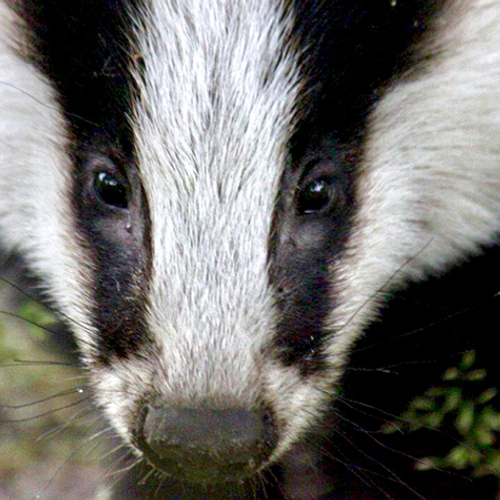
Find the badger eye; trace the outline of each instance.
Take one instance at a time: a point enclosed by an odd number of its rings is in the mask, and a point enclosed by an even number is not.
[[[125,209],[128,208],[129,202],[129,193],[128,184],[125,178],[121,175],[115,172],[103,171],[95,172],[93,183],[95,192],[101,201],[105,204],[113,207]]]
[[[316,214],[322,213],[329,209],[337,197],[337,191],[334,183],[331,178],[324,176],[312,180],[304,184],[299,191],[297,203],[298,205],[298,210],[301,215]]]

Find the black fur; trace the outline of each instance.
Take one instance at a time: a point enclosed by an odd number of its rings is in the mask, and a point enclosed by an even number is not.
[[[68,123],[71,149],[68,153],[73,162],[73,203],[79,232],[98,270],[94,288],[95,326],[102,334],[99,361],[107,365],[114,356],[125,358],[139,351],[147,336],[142,314],[147,303],[147,287],[151,256],[149,212],[146,199],[138,181],[138,166],[134,156],[134,146],[129,120],[137,91],[130,76],[130,67],[140,67],[141,62],[133,47],[132,14],[137,10],[136,0],[103,0],[62,2],[55,0],[40,2],[28,0],[20,8],[21,15],[27,22],[30,58],[53,84]],[[93,179],[97,169],[104,169],[121,174],[132,187],[130,213],[124,210],[110,208],[96,201],[93,189]]]
[[[271,242],[271,282],[277,287],[282,315],[276,340],[284,365],[297,364],[305,376],[325,367],[321,350],[335,332],[325,331],[324,320],[335,296],[330,284],[330,265],[342,251],[348,236],[352,217],[356,210],[356,179],[363,152],[366,121],[372,109],[388,87],[399,79],[403,79],[423,61],[417,49],[432,28],[433,20],[439,13],[445,2],[414,0],[398,2],[344,1],[334,2],[314,1],[289,3],[295,14],[294,38],[303,53],[301,68],[307,83],[299,104],[299,118],[290,145],[290,161],[285,170],[274,220],[274,236]],[[306,174],[310,175],[315,172],[330,177],[341,197],[327,213],[308,215],[298,214],[297,197]]]

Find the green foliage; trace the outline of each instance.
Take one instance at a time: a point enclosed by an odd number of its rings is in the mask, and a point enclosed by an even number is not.
[[[414,399],[401,419],[389,423],[384,426],[384,432],[391,433],[398,431],[416,431],[423,428],[433,429],[439,432],[448,432],[451,426],[457,444],[443,457],[424,457],[417,467],[422,470],[447,468],[457,470],[472,469],[474,476],[494,475],[500,478],[500,450],[498,444],[500,425],[500,414],[494,408],[492,403],[497,394],[497,389],[489,386],[486,370],[476,366],[475,352],[469,351],[464,354],[461,362],[458,366],[449,368],[443,375],[439,385],[430,388],[422,395]]]
[[[87,447],[82,448],[82,443],[92,435],[91,424],[77,415],[89,413],[89,407],[85,403],[77,404],[88,395],[77,390],[86,387],[86,381],[76,366],[61,353],[50,330],[56,323],[54,316],[39,304],[32,302],[27,302],[16,310],[16,314],[10,314],[10,304],[2,307],[9,312],[0,317],[0,498],[34,498],[39,494],[44,498],[59,498],[59,491],[69,491],[73,484],[79,484],[84,480],[76,481],[82,469],[93,478],[96,468],[88,465],[95,457],[89,457],[89,451],[98,444],[91,441]],[[68,493],[67,497],[82,498]]]

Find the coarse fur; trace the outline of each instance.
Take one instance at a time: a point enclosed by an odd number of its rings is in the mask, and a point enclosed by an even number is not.
[[[500,226],[500,7],[495,0],[390,2],[374,7],[367,2],[150,0],[75,1],[65,6],[55,0],[1,0],[0,9],[0,236],[4,249],[22,254],[33,272],[42,278],[48,298],[70,322],[97,400],[118,435],[138,457],[162,469],[141,443],[156,407],[183,412],[245,411],[264,420],[266,455],[250,461],[253,475],[262,478],[273,464],[284,464],[283,478],[298,468],[293,456],[315,456],[313,436],[336,424],[328,420],[353,348],[378,320],[393,294],[444,275],[496,245]],[[126,187],[126,203],[106,204],[99,195],[95,179],[103,172]],[[310,210],[304,189],[326,178],[333,201],[325,208]],[[313,481],[307,498],[333,495],[327,479]],[[273,486],[283,495],[294,499],[296,485],[284,480]],[[222,478],[208,466],[195,480],[205,484]],[[172,473],[182,482],[199,473],[187,467]]]

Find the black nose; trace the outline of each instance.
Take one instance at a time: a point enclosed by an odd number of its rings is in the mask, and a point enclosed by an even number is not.
[[[210,482],[235,481],[256,473],[268,459],[274,447],[273,426],[268,413],[260,410],[229,409],[217,410],[202,408],[174,408],[166,406],[145,405],[136,427],[135,438],[136,444],[150,463],[156,468],[172,476],[192,482]]]

